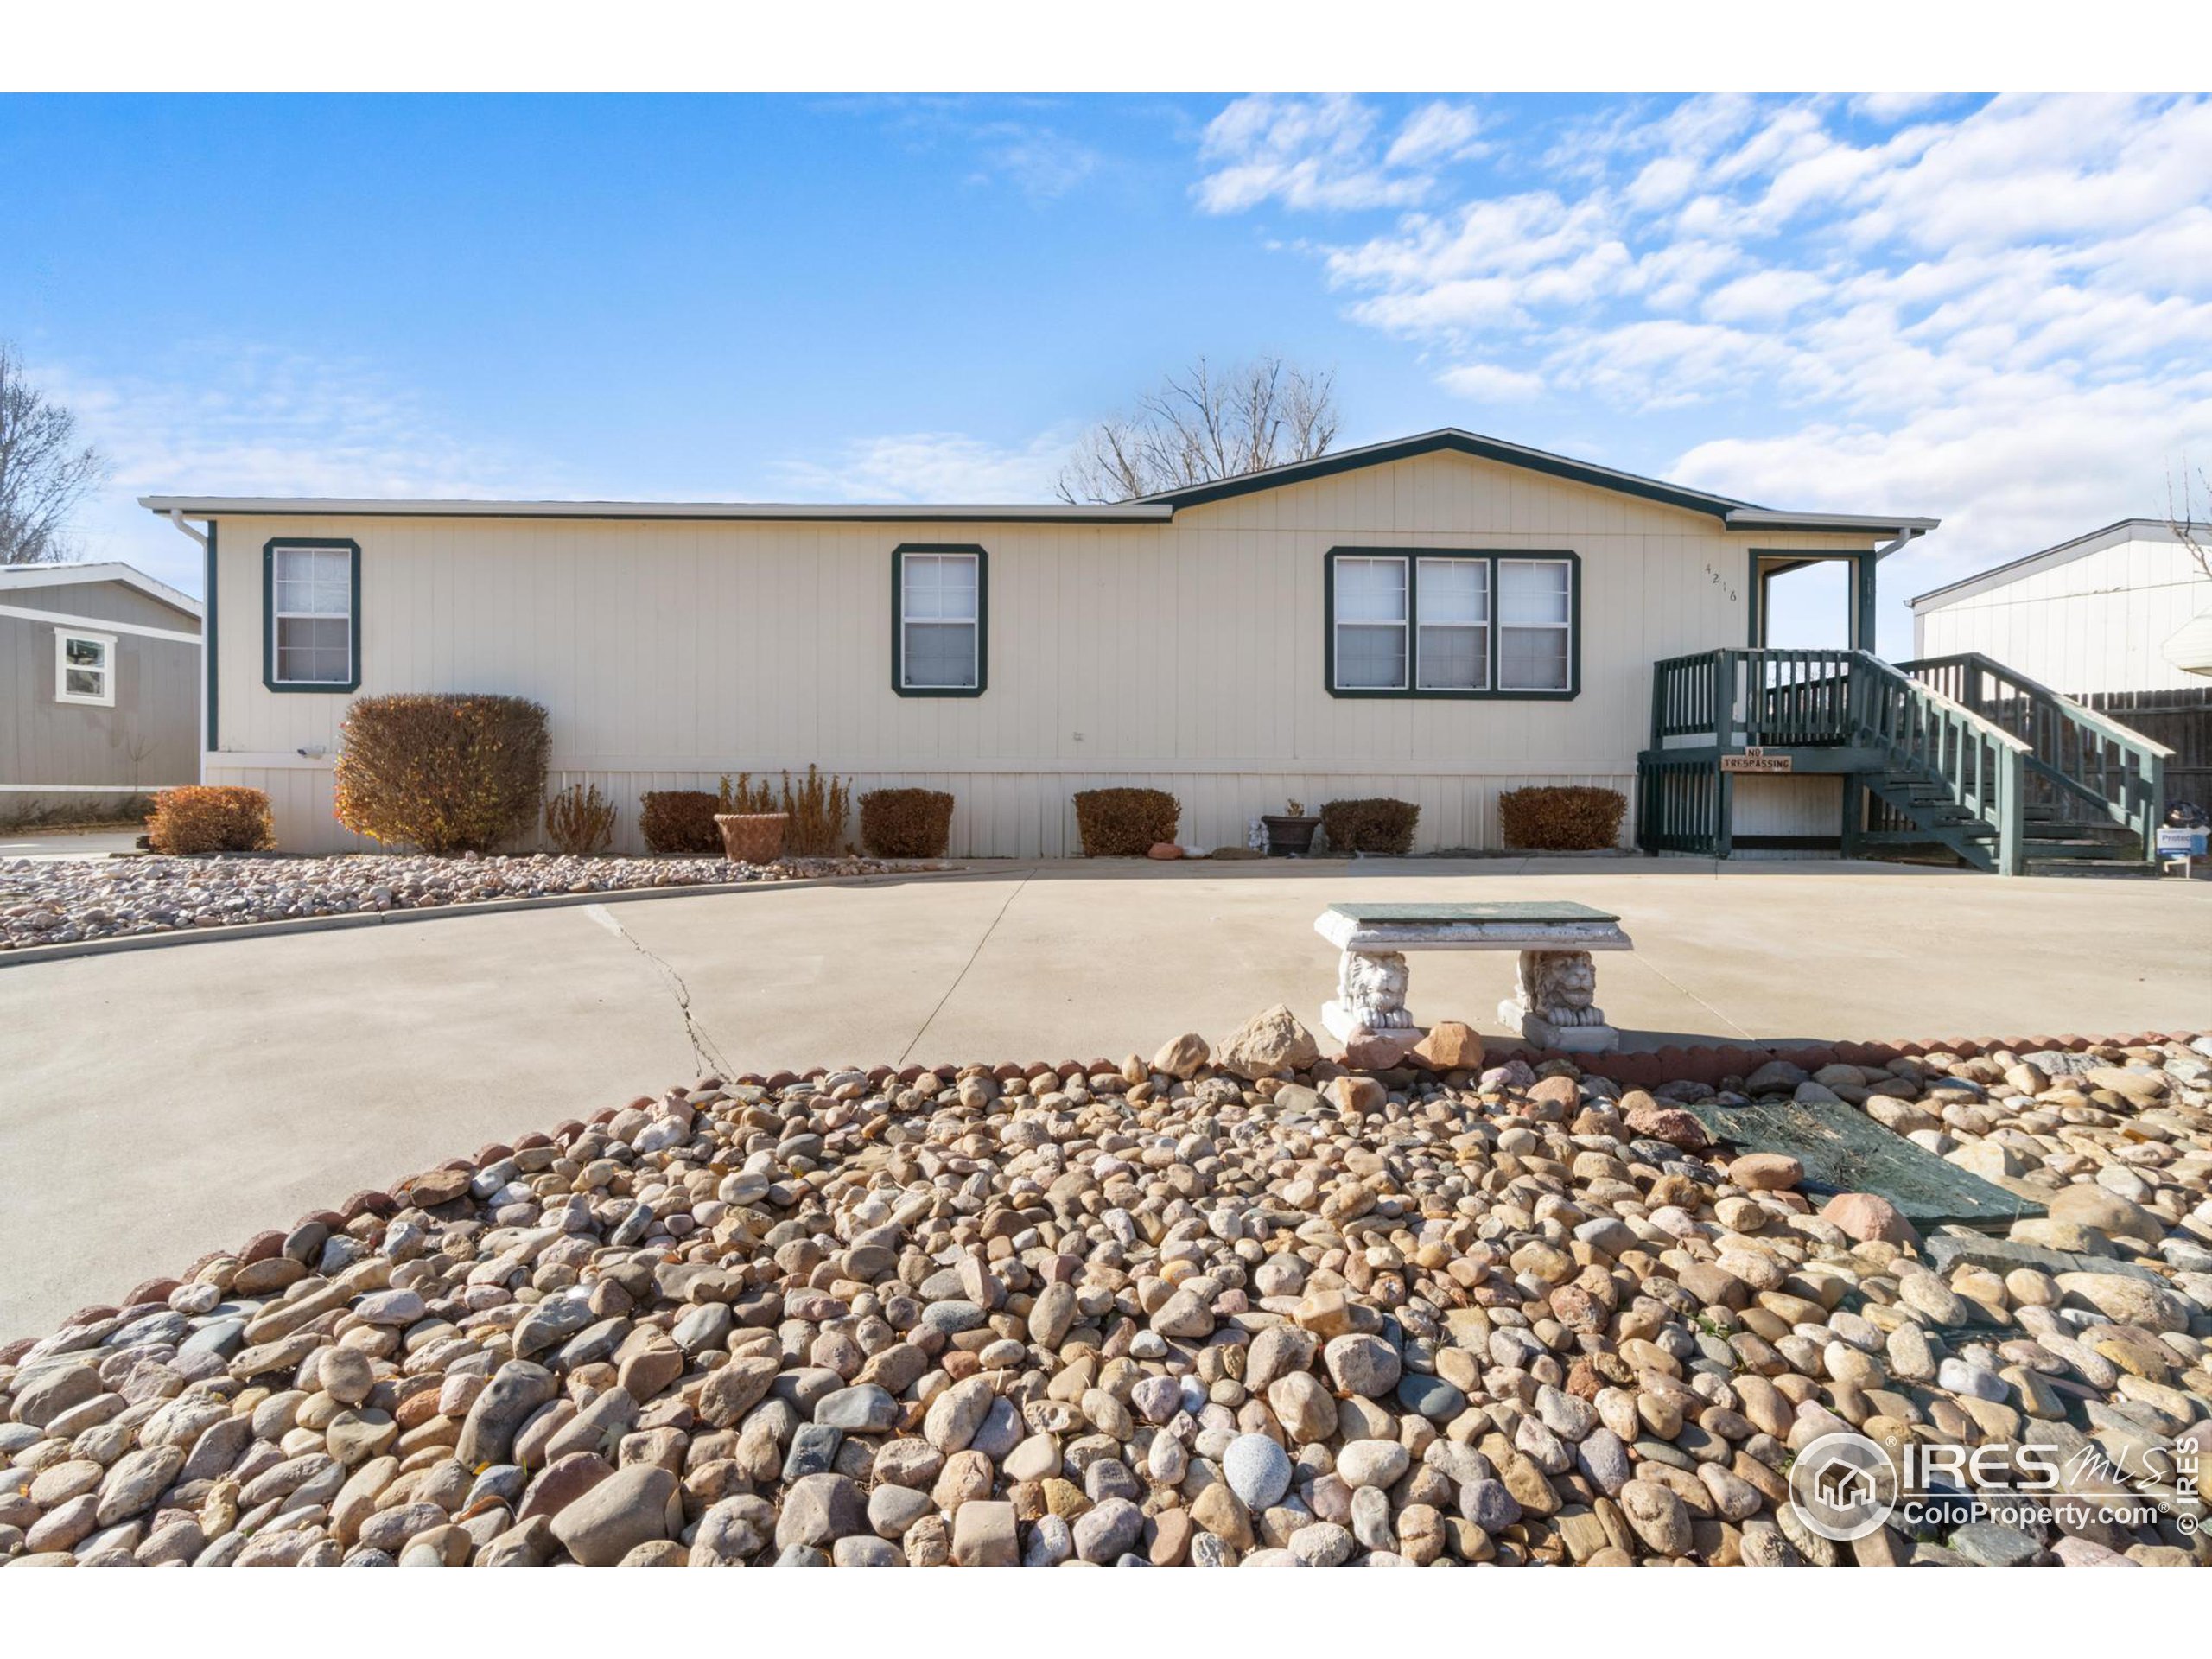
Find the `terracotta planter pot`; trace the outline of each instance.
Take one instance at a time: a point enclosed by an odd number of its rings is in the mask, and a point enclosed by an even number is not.
[[[1322,822],[1318,817],[1293,817],[1282,815],[1262,815],[1262,821],[1268,830],[1268,850],[1270,856],[1302,856],[1310,853],[1313,838]]]
[[[714,820],[721,833],[726,857],[731,861],[755,864],[772,863],[781,856],[789,815],[781,812],[765,814],[715,814]]]

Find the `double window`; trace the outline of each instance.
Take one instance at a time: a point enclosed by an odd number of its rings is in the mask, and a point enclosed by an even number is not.
[[[982,695],[987,684],[988,623],[987,555],[980,546],[910,544],[899,547],[893,553],[893,689],[900,696],[974,696]]]
[[[112,707],[115,703],[114,663],[116,635],[60,628],[55,634],[56,651],[54,697],[57,702]]]
[[[272,540],[264,549],[265,622],[264,642],[264,683],[274,691],[349,691],[359,684],[359,548],[350,540]]]
[[[1578,562],[1573,554],[1338,549],[1327,555],[1329,689],[1333,695],[1357,696],[1568,697],[1578,691]]]

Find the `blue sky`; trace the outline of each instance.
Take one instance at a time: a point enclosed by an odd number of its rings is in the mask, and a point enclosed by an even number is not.
[[[1079,429],[1202,351],[1224,361],[1268,350],[1337,372],[1347,445],[1452,423],[1782,506],[1935,514],[1946,528],[1885,569],[1885,646],[1910,645],[1904,598],[1957,574],[2165,504],[2168,471],[2212,449],[2212,100],[2160,98],[1739,98],[0,99],[0,175],[10,180],[0,327],[116,461],[114,482],[81,523],[86,556],[123,558],[196,592],[189,544],[128,505],[138,493],[584,495],[792,499],[1042,499]]]

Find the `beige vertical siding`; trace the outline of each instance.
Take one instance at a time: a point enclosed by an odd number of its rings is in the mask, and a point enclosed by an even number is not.
[[[1977,651],[2063,694],[2159,690],[2206,683],[2168,662],[2159,647],[2186,622],[2212,607],[2212,588],[2185,548],[2171,540],[2126,541],[1916,614],[1916,656],[1930,658]]]
[[[1421,847],[1497,845],[1496,795],[1529,782],[1595,783],[1628,791],[1647,735],[1651,661],[1743,639],[1748,536],[1726,534],[1713,518],[1458,455],[1439,454],[1187,509],[1166,525],[815,524],[395,519],[224,519],[219,532],[220,746],[209,779],[248,782],[282,772],[279,836],[303,849],[345,844],[329,814],[327,768],[346,696],[268,693],[261,684],[262,548],[283,534],[352,537],[362,544],[362,690],[498,690],[537,697],[553,715],[555,784],[588,777],[615,796],[630,836],[639,791],[819,763],[870,787],[916,783],[954,792],[956,853],[1034,857],[1075,851],[1071,791],[1121,782],[1170,789],[1184,804],[1183,839],[1208,846],[1243,841],[1248,819],[1294,796],[1312,806],[1345,794],[1392,794],[1421,803]],[[1572,702],[1334,699],[1324,688],[1323,555],[1338,544],[1574,551],[1582,560],[1582,694]],[[989,552],[989,690],[980,698],[900,698],[890,690],[892,550],[902,542],[976,543]],[[1807,536],[1808,550],[1864,543]]]
[[[1781,776],[1744,774],[1732,779],[1732,834],[1737,837],[1775,836],[1839,837],[1840,831],[1843,779],[1837,775]]]

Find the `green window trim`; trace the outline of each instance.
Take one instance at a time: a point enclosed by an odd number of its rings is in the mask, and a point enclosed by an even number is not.
[[[264,543],[263,626],[264,687],[270,692],[284,694],[348,694],[359,689],[361,675],[361,554],[359,543],[350,539],[278,536]],[[346,682],[285,682],[276,677],[275,556],[279,549],[345,550],[350,556],[349,677]]]
[[[1581,567],[1579,555],[1571,550],[1384,546],[1341,546],[1330,549],[1324,556],[1325,688],[1332,697],[1344,699],[1497,701],[1572,701],[1581,690]],[[1346,688],[1336,684],[1336,562],[1339,558],[1395,558],[1407,563],[1407,686],[1403,688]],[[1419,689],[1419,562],[1424,559],[1480,560],[1488,563],[1487,687],[1482,690]],[[1553,562],[1568,566],[1567,686],[1563,690],[1498,690],[1500,639],[1498,564],[1502,562]]]
[[[902,543],[893,549],[891,560],[892,613],[891,646],[891,688],[900,697],[982,697],[988,687],[988,570],[987,550],[978,544]],[[908,554],[971,556],[976,563],[976,685],[969,687],[907,686],[904,682],[904,560]]]

